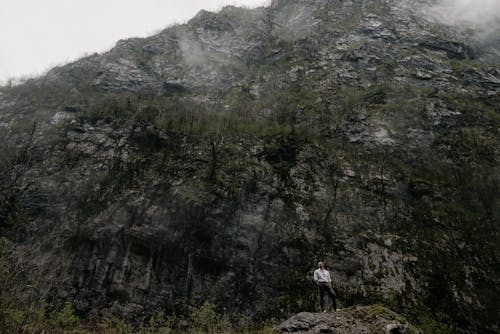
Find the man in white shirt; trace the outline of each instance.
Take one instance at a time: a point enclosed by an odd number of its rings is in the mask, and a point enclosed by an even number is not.
[[[337,312],[336,300],[336,296],[333,290],[331,283],[331,276],[329,271],[325,267],[325,263],[321,260],[318,264],[319,268],[314,271],[314,280],[318,287],[318,294],[320,305],[322,312],[327,312],[324,308],[324,295],[327,294],[330,296],[332,302],[333,310]]]

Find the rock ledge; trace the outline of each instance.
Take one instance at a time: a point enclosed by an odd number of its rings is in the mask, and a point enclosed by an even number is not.
[[[368,306],[351,308],[335,312],[321,313],[314,313],[302,312],[290,318],[277,327],[279,333],[292,333],[309,334],[324,333],[347,334],[368,334],[375,333],[398,334],[416,334],[421,332],[413,326],[403,317],[382,306]]]

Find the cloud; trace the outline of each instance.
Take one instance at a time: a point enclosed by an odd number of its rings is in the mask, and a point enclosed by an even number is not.
[[[181,1],[167,0],[58,0],[43,1],[37,0],[0,0],[0,82],[10,76],[20,76],[32,74],[39,74],[51,67],[79,57],[86,53],[101,52],[110,48],[120,39],[132,37],[145,37],[172,24],[185,22],[194,16],[200,9],[217,10],[228,4],[253,7],[265,4],[267,0],[185,0]]]
[[[500,35],[500,0],[437,0],[432,5],[425,7],[425,13],[433,19],[439,22],[459,28],[463,30],[468,30],[473,29],[476,36],[482,39],[497,39]]]

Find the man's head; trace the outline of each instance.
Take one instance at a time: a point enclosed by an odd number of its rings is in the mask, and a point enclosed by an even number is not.
[[[326,266],[325,265],[324,261],[319,261],[318,263],[318,267],[322,269]]]

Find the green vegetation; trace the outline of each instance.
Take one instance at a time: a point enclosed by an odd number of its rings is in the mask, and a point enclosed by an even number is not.
[[[373,334],[382,334],[386,333],[386,329],[382,326],[380,324],[376,319],[382,318],[388,320],[393,320],[397,321],[402,324],[407,326],[407,327],[402,334],[435,333],[439,333],[441,332],[421,331],[424,328],[416,327],[412,326],[404,316],[398,314],[384,306],[379,304],[367,306],[360,306],[350,307],[344,310],[344,311],[353,315],[355,319],[361,320],[365,320],[367,323],[371,323],[370,329]]]
[[[23,226],[45,203],[42,194],[32,193],[32,182],[22,183],[34,163],[36,151],[32,144],[33,120],[48,120],[57,111],[72,109],[76,120],[54,130],[57,145],[50,146],[67,169],[96,162],[87,154],[63,149],[71,140],[66,133],[87,127],[120,129],[131,150],[125,160],[118,153],[91,175],[68,205],[80,224],[99,214],[129,190],[144,192],[144,183],[160,197],[174,187],[176,196],[198,208],[237,207],[240,200],[257,193],[258,174],[276,183],[266,200],[270,202],[277,197],[284,202],[282,216],[271,218],[288,240],[276,246],[294,258],[282,286],[283,292],[263,315],[271,318],[315,308],[314,288],[303,275],[310,268],[301,261],[321,255],[333,258],[349,253],[344,244],[366,253],[367,243],[379,243],[382,235],[397,235],[387,250],[417,258],[416,263],[405,263],[405,271],[426,289],[417,296],[410,293],[380,293],[378,284],[392,272],[382,265],[370,262],[367,269],[355,263],[344,269],[353,280],[365,269],[373,271],[373,282],[364,282],[363,291],[343,289],[341,302],[348,305],[382,303],[404,315],[427,333],[453,333],[457,330],[498,332],[498,266],[499,214],[498,129],[500,110],[497,96],[487,95],[481,85],[482,72],[489,69],[466,60],[447,60],[456,77],[445,84],[445,76],[433,88],[431,80],[420,82],[410,75],[417,70],[399,71],[397,81],[391,79],[404,56],[415,54],[412,47],[402,50],[390,61],[371,59],[375,72],[356,69],[357,53],[366,55],[388,45],[383,39],[360,39],[346,45],[354,63],[344,67],[341,60],[330,59],[335,68],[317,64],[322,57],[311,41],[293,42],[271,37],[263,47],[263,63],[220,66],[221,73],[233,73],[238,84],[220,91],[201,91],[173,85],[166,93],[104,91],[87,85],[93,73],[76,67],[74,76],[81,79],[75,87],[45,82],[42,77],[0,89],[17,103],[9,111],[21,115],[16,132],[26,134],[23,145],[4,145],[0,161],[0,236],[3,244],[0,272],[0,327],[9,332],[44,330],[65,333],[272,333],[271,327],[253,330],[207,303],[182,316],[159,314],[132,324],[112,317],[93,320],[77,318],[69,302],[50,305],[36,299],[36,285],[10,267],[12,243],[23,239]],[[196,224],[184,240],[188,248],[213,238],[217,224]],[[147,41],[129,41],[138,48],[130,57],[141,66],[147,66],[153,55],[147,52]],[[385,316],[403,319],[379,305],[359,309],[359,316]],[[352,29],[362,23],[362,10],[335,23],[341,29]],[[373,137],[382,128],[397,145],[379,145]],[[381,1],[364,5],[363,11],[378,14],[388,12]],[[225,19],[202,23],[211,30],[224,23]],[[296,204],[300,203],[309,216],[300,221]],[[328,9],[335,13],[340,4],[332,0]],[[127,56],[129,48],[117,51],[116,57]],[[39,160],[52,158],[46,150]],[[258,93],[253,92],[253,83],[258,84]],[[439,66],[439,59],[428,66]],[[422,136],[411,137],[414,130]]]
[[[5,290],[0,295],[0,334],[44,332],[59,334],[88,334],[92,333],[115,334],[227,334],[270,334],[277,333],[272,325],[251,325],[249,321],[236,317],[230,318],[217,312],[212,304],[206,302],[198,308],[194,308],[188,316],[166,316],[162,313],[137,321],[131,322],[112,316],[103,316],[97,319],[80,319],[75,313],[70,303],[66,302],[62,308],[57,308],[42,301],[22,309],[15,303],[7,302]],[[5,289],[5,272],[0,270],[0,286]]]
[[[457,269],[479,261],[481,267],[490,269],[473,273],[475,281],[487,283],[494,270],[485,260],[477,259],[476,254],[486,254],[486,259],[495,258],[498,233],[498,174],[495,169],[497,138],[485,128],[498,123],[498,107],[486,100],[463,93],[438,92],[428,87],[381,84],[363,88],[342,88],[330,93],[303,89],[297,86],[278,93],[272,92],[257,99],[246,93],[234,92],[206,103],[195,102],[183,93],[171,96],[150,96],[139,93],[113,93],[91,92],[68,98],[56,105],[77,105],[79,109],[76,125],[131,127],[135,130],[128,140],[148,155],[125,162],[117,158],[103,171],[95,174],[78,197],[76,207],[81,208],[81,220],[98,213],[127,188],[135,188],[137,180],[161,180],[163,189],[168,189],[173,175],[181,169],[185,178],[192,179],[177,188],[180,195],[202,207],[223,200],[234,200],[245,185],[242,176],[263,168],[264,161],[283,182],[283,198],[288,206],[297,201],[312,208],[311,223],[321,229],[330,246],[321,249],[321,254],[337,254],[343,237],[331,208],[315,207],[315,197],[298,190],[290,173],[300,163],[308,169],[311,187],[319,176],[312,172],[321,162],[333,174],[326,185],[334,207],[339,178],[343,177],[339,161],[348,161],[360,176],[353,177],[345,187],[354,187],[367,202],[377,203],[384,211],[384,223],[377,227],[379,232],[402,233],[406,240],[394,246],[421,259],[420,267],[408,269],[429,283],[428,294],[419,297],[430,309],[423,313],[411,301],[413,297],[400,297],[394,304],[396,310],[432,333],[446,333],[457,327],[474,329],[477,313],[449,304],[454,297],[453,286],[467,292],[467,273]],[[425,106],[437,99],[444,102],[448,108],[461,113],[457,120],[465,126],[437,130],[431,147],[417,147],[414,152],[382,151],[378,152],[338,139],[347,123],[365,123],[382,116],[394,129],[415,126],[426,128]],[[307,268],[297,267],[289,276],[286,291],[268,311],[273,316],[314,309],[314,295],[303,276]],[[10,229],[22,220],[24,187],[4,186],[1,193],[0,217],[3,226]],[[232,322],[206,305],[188,321],[193,323],[193,332],[231,330]],[[29,167],[30,154],[11,151],[2,162],[2,178],[6,180]],[[59,309],[43,311],[47,328],[70,326],[86,326],[84,321],[72,322],[67,305]],[[298,226],[293,216],[290,221],[291,248],[314,254],[301,240],[304,226]],[[344,302],[349,304],[381,302],[392,304],[382,295],[359,295],[345,290]],[[496,290],[490,287],[478,291],[489,319],[493,320]],[[97,326],[117,327],[117,333],[138,330],[130,324],[114,319]],[[16,327],[32,317],[9,311],[2,316]],[[155,318],[147,330],[162,326],[173,332],[184,321],[170,319],[168,325]],[[68,163],[76,165],[86,156],[67,156]],[[382,280],[388,273],[381,267],[374,275]],[[299,160],[304,152],[315,158],[305,162]],[[402,196],[397,187],[408,187],[408,196]],[[401,209],[407,210],[411,221],[401,218]],[[37,104],[45,100],[42,91]],[[197,149],[191,153],[185,147]],[[70,319],[66,324],[61,317]]]
[[[421,329],[423,333],[430,333],[449,334],[456,333],[456,328],[455,330],[452,324],[453,322],[447,314],[443,313],[432,314],[430,313],[423,312],[415,318],[415,324]]]
[[[30,190],[30,185],[22,185],[22,179],[32,166],[34,157],[33,140],[34,133],[36,129],[36,124],[33,124],[31,128],[27,129],[25,141],[24,145],[20,147],[13,145],[5,133],[0,137],[0,141],[4,145],[2,154],[0,157],[0,237],[3,237],[9,231],[22,229],[23,217],[29,209],[33,209],[36,203],[30,207],[25,204],[26,198]]]

